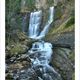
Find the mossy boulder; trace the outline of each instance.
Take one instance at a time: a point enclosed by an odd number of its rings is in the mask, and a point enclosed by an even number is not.
[[[73,54],[75,53],[71,51],[73,50],[66,48],[57,47],[53,49],[53,55],[51,63],[54,68],[59,72],[63,80],[72,80],[73,79],[74,67],[74,62],[72,62],[72,60],[68,57],[72,54]],[[71,58],[74,59],[74,58],[75,57]],[[71,52],[72,52],[72,53],[71,54]]]
[[[17,43],[14,45],[13,46],[10,51],[10,53],[15,54],[22,53],[27,52],[25,51],[29,48],[25,45],[23,45],[19,43]]]
[[[59,27],[54,27],[53,29],[53,26],[45,37],[44,40],[47,41],[48,41],[54,44],[55,42],[55,44],[64,45],[68,45],[72,48],[74,48],[74,17],[70,17],[64,21]]]
[[[22,41],[26,39],[27,37],[27,36],[24,32],[18,31],[17,30],[17,35],[18,39]]]
[[[7,46],[6,44],[6,56],[12,56],[20,54],[26,53],[31,46],[33,41],[34,40],[29,39],[25,34],[25,33],[20,31],[16,31],[15,36],[16,34],[16,39],[14,40],[11,39],[10,43],[9,41]]]

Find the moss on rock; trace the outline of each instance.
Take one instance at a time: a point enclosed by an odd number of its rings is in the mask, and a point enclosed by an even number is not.
[[[29,48],[25,45],[23,45],[19,43],[15,43],[17,44],[14,44],[10,51],[11,54],[15,54],[22,53],[27,52],[25,51]]]
[[[6,56],[12,56],[20,54],[22,54],[28,51],[28,50],[31,46],[33,41],[26,36],[25,33],[24,33],[20,31],[16,31],[16,35],[15,33],[16,37],[15,41],[11,39],[9,41],[7,45],[5,46],[7,46],[6,49]]]
[[[60,76],[64,79],[62,80],[72,80],[73,79],[72,75],[73,77],[74,70],[74,66],[72,62],[71,63],[71,59],[68,58],[70,57],[68,57],[72,51],[71,49],[65,48],[57,47],[53,49],[54,53],[52,58],[52,62],[51,62],[53,67],[58,70],[58,72],[62,75]]]
[[[73,73],[72,78],[72,80],[75,80],[75,73]]]

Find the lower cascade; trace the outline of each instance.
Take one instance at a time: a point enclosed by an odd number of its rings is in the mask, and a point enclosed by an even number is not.
[[[39,32],[40,24],[42,13],[42,11],[32,12],[30,16],[29,32],[29,37],[34,39],[38,39],[38,41],[33,43],[32,46],[32,47],[28,52],[29,54],[28,55],[32,63],[31,69],[30,67],[26,72],[27,76],[27,80],[56,80],[57,77],[57,80],[62,80],[60,79],[60,75],[54,70],[54,68],[49,65],[49,64],[51,60],[52,52],[53,54],[52,48],[52,44],[48,42],[46,42],[42,40],[41,40],[45,35],[47,32],[49,28],[51,23],[52,23],[53,19],[54,7],[50,7],[49,14],[49,19],[44,28],[41,32]],[[37,76],[34,76],[34,72],[36,75]],[[36,78],[33,78],[34,77]],[[58,78],[59,76],[59,79]]]
[[[28,57],[29,56],[30,57],[32,64],[32,66],[30,70],[29,68],[29,72],[32,68],[37,74],[37,79],[35,80],[56,80],[57,75],[59,78],[60,76],[54,69],[54,68],[49,65],[49,64],[51,60],[51,56],[53,52],[52,49],[52,44],[47,42],[42,41],[38,41],[38,42],[33,43],[32,48],[28,51],[29,53]]]
[[[49,12],[49,17],[48,21],[41,32],[39,32],[41,20],[42,13],[41,9],[40,11],[32,12],[31,11],[30,17],[29,30],[28,28],[29,32],[28,31],[29,35],[29,38],[36,39],[37,39],[37,41],[33,43],[31,48],[28,50],[27,54],[24,54],[22,57],[21,55],[21,59],[30,59],[27,61],[30,61],[30,66],[27,68],[28,67],[22,68],[21,69],[16,71],[15,69],[13,73],[16,73],[14,74],[13,75],[14,79],[12,80],[62,80],[60,76],[57,72],[50,64],[53,52],[52,48],[53,48],[52,44],[48,42],[43,41],[42,38],[45,37],[45,36],[47,33],[52,22],[53,22],[54,8],[55,7],[50,7]],[[13,59],[15,65],[15,63],[16,63]],[[19,60],[20,58],[16,59]],[[25,17],[24,20],[26,17],[25,15]]]

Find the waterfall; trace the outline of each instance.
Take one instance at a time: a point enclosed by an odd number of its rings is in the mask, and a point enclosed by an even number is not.
[[[51,61],[51,57],[53,52],[52,48],[52,44],[48,42],[46,42],[39,40],[41,41],[36,42],[32,44],[32,48],[27,52],[29,53],[28,56],[30,57],[32,64],[31,70],[32,69],[34,69],[36,73],[37,69],[41,74],[38,74],[38,79],[36,80],[56,80],[56,79],[53,75],[60,77],[60,76],[54,69],[54,68],[49,65],[50,61]],[[29,70],[30,70],[30,69],[29,68]]]
[[[48,65],[50,61],[52,53],[52,44],[47,42],[41,41],[33,43],[32,47],[29,51],[30,55],[35,54],[36,56],[36,60],[32,61],[34,62],[32,63],[38,65],[36,64],[44,65]],[[41,56],[38,56],[39,55]]]
[[[30,57],[32,64],[32,66],[29,70],[28,68],[28,72],[30,72],[30,70],[34,69],[34,70],[36,73],[39,72],[39,74],[37,74],[38,78],[37,80],[56,80],[56,76],[60,77],[60,76],[54,69],[54,68],[49,65],[50,61],[51,61],[51,57],[53,52],[52,48],[53,48],[52,44],[48,42],[46,42],[40,39],[43,39],[41,38],[45,36],[48,31],[50,26],[53,21],[54,13],[54,7],[50,7],[49,12],[49,17],[48,21],[45,26],[43,30],[40,32],[39,31],[41,21],[42,11],[41,10],[36,12],[32,12],[30,16],[29,32],[29,37],[34,39],[38,39],[38,41],[33,43],[32,46],[32,48],[27,52],[29,53],[28,56]],[[30,78],[30,76],[27,77]]]
[[[50,7],[49,12],[49,17],[48,21],[44,27],[44,29],[40,32],[42,33],[39,32],[40,22],[41,24],[40,20],[41,22],[42,11],[32,12],[30,16],[30,20],[29,29],[29,37],[32,38],[39,39],[43,38],[48,31],[50,26],[53,21],[54,14],[53,16],[54,12],[54,7]],[[41,35],[38,35],[39,34]]]
[[[49,13],[49,17],[48,21],[45,26],[41,33],[40,33],[39,37],[44,37],[47,32],[48,32],[50,25],[53,21],[53,19],[54,15],[53,17],[54,11],[54,7],[50,7]]]
[[[34,38],[38,36],[39,32],[40,23],[41,21],[42,11],[38,11],[36,12],[32,12],[30,16],[30,20],[29,29],[29,36],[30,38]]]

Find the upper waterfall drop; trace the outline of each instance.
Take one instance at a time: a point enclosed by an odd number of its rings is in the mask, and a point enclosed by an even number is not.
[[[49,16],[48,20],[46,24],[41,32],[39,32],[41,22],[42,16],[42,11],[40,10],[41,11],[32,12],[30,16],[29,30],[29,37],[35,39],[40,39],[44,37],[48,31],[51,23],[53,22],[54,14],[54,6],[52,7],[50,7],[49,12]]]
[[[37,37],[39,33],[39,29],[41,20],[42,15],[42,11],[40,10],[41,11],[33,12],[31,13],[30,17],[29,30],[29,36],[30,38],[34,38]]]
[[[48,22],[49,20],[49,23],[52,23],[53,22],[54,14],[54,7],[50,7],[50,11],[49,14],[50,14],[49,18]]]
[[[53,22],[54,14],[54,7],[50,7],[49,12],[49,17],[48,21],[45,26],[43,30],[42,30],[40,34],[36,39],[40,39],[44,37],[49,30],[49,28],[52,22]]]

